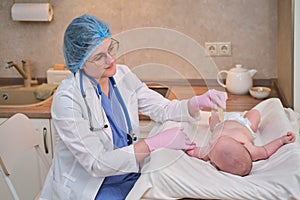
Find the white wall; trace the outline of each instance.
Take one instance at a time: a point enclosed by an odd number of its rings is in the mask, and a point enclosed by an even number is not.
[[[268,79],[277,77],[276,49],[277,41],[277,0],[162,0],[88,0],[51,0],[54,10],[54,17],[51,23],[35,22],[20,22],[11,20],[11,7],[14,2],[48,2],[44,0],[0,0],[0,45],[1,49],[0,58],[0,66],[11,60],[19,62],[23,59],[30,59],[32,68],[32,77],[46,77],[46,71],[56,63],[64,63],[62,48],[63,35],[66,28],[73,18],[86,13],[94,15],[110,24],[113,36],[131,32],[138,33],[137,29],[142,30],[147,27],[156,27],[167,31],[153,34],[151,38],[144,37],[142,41],[148,41],[148,46],[144,46],[139,49],[132,49],[121,57],[117,62],[126,64],[132,69],[143,70],[143,75],[151,79],[163,77],[174,78],[181,77],[191,79],[203,78],[208,79],[216,79],[215,69],[230,69],[237,63],[241,63],[249,69],[258,69],[254,79]],[[225,57],[213,57],[214,63],[207,65],[207,57],[203,58],[202,51],[194,51],[195,44],[199,47],[203,46],[205,42],[221,42],[232,41],[232,55]],[[13,68],[7,69],[0,67],[0,78],[20,77],[19,73]],[[130,44],[142,45],[132,33],[129,39],[120,41],[120,47],[128,49]],[[175,53],[179,49],[194,57],[184,57]],[[159,67],[164,69],[153,75],[153,65],[155,70]],[[175,32],[179,34],[172,38],[167,34]],[[166,46],[149,46],[154,43]],[[185,36],[179,41],[178,36]],[[174,43],[171,39],[177,39]]]
[[[300,57],[299,59],[300,51],[300,4],[299,0],[294,0],[294,107],[295,111],[299,112],[300,114],[300,77],[299,79],[300,71]]]

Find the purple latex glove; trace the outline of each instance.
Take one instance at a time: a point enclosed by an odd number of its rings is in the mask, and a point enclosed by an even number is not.
[[[199,96],[195,96],[190,99],[189,103],[192,109],[197,110],[201,110],[205,108],[209,108],[216,109],[219,107],[220,107],[223,109],[227,108],[226,107],[226,100],[228,99],[227,94],[226,92],[223,92],[212,89],[213,90],[209,90],[205,93],[204,94]]]
[[[171,128],[161,132],[156,135],[153,136],[146,139],[145,140],[146,143],[151,151],[153,151],[160,148],[166,148],[178,150],[190,150],[194,148],[195,148],[195,143],[193,143],[183,131],[183,127],[174,127],[176,128]]]

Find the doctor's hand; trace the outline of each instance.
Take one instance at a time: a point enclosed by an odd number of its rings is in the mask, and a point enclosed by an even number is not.
[[[228,93],[219,91],[212,89],[210,90],[209,90],[205,93],[203,95],[197,96],[192,97],[189,101],[189,108],[190,108],[195,111],[196,110],[201,110],[205,108],[209,108],[216,109],[219,107],[220,107],[223,109],[227,108],[226,107],[226,101],[228,98],[227,94]]]
[[[161,132],[156,135],[153,136],[146,139],[145,140],[145,141],[148,146],[150,151],[153,151],[160,148],[166,148],[178,150],[190,150],[194,148],[195,148],[195,143],[193,143],[183,131],[183,127],[174,127],[176,128],[171,128]]]

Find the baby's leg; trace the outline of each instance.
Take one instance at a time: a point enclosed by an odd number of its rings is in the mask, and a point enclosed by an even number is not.
[[[213,112],[212,110],[211,115],[209,118],[209,123],[210,129],[212,132],[215,127],[220,121],[218,115],[214,110]]]
[[[257,131],[259,123],[260,123],[261,118],[260,113],[259,111],[255,109],[251,109],[251,110],[247,112],[244,116],[246,118],[251,122],[251,129],[255,132]]]

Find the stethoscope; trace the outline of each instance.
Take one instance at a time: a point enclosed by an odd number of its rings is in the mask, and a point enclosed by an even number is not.
[[[102,91],[99,83],[92,77],[87,74],[82,70],[79,70],[80,75],[79,79],[80,83],[80,87],[81,93],[85,103],[87,109],[89,121],[90,129],[92,131],[96,131],[101,130],[105,128],[108,128],[108,125],[105,119],[106,119],[104,115],[104,110],[102,106],[101,108],[101,112],[104,123],[102,127],[103,128],[95,128],[93,125],[91,118],[91,110],[86,100],[86,94],[83,88],[83,74],[87,77],[97,86],[97,90],[96,92],[98,96],[98,97],[102,95]],[[129,145],[133,143],[133,141],[136,141],[137,139],[133,130],[129,114],[126,106],[117,86],[116,82],[114,78],[115,77],[109,77],[109,79],[113,87],[113,89],[118,100],[122,108],[125,118],[127,126],[127,141]]]

